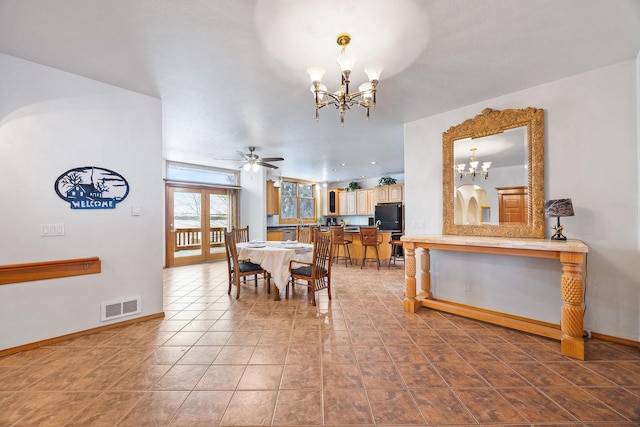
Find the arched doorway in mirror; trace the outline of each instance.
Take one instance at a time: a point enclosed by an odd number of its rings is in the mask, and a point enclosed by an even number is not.
[[[487,223],[491,221],[490,199],[487,193],[482,187],[473,184],[461,185],[456,189],[454,197],[454,224],[476,224]]]

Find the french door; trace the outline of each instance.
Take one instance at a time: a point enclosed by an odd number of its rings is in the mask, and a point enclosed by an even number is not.
[[[235,224],[236,210],[236,196],[235,191],[226,189],[193,187],[171,184],[166,185],[166,267],[223,259],[226,257],[224,242],[224,231],[229,230]]]

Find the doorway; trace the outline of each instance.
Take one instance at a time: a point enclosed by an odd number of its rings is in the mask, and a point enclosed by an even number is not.
[[[224,232],[231,229],[235,223],[237,199],[236,191],[222,188],[206,188],[167,184],[166,191],[166,267],[224,259],[226,256],[224,242]]]

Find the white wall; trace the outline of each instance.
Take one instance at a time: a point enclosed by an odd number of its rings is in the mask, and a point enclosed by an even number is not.
[[[256,171],[245,172],[242,168],[240,179],[242,189],[240,192],[240,228],[249,225],[250,237],[253,240],[266,240],[267,215],[266,212],[266,168],[261,167]]]
[[[4,285],[0,286],[0,350],[105,325],[100,319],[100,303],[138,296],[142,296],[142,316],[162,312],[162,163],[161,104],[159,100],[6,55],[0,54],[0,245],[0,265],[37,262],[98,256],[102,261],[102,272],[98,274]],[[63,172],[82,166],[96,166],[112,170],[124,176],[130,187],[129,196],[114,209],[100,210],[74,210],[54,192],[54,182]],[[60,237],[40,237],[40,225],[44,223],[65,223],[65,235]],[[141,216],[131,216],[132,205],[141,207]]]
[[[410,123],[405,126],[405,214],[407,235],[440,234],[442,229],[442,133],[450,127],[478,114],[486,107],[497,109],[536,107],[545,109],[545,199],[572,198],[576,216],[562,219],[568,239],[582,239],[589,247],[586,287],[585,327],[599,333],[634,340],[640,340],[640,273],[638,201],[639,197],[637,106],[636,83],[636,61],[628,61],[488,100]],[[551,260],[442,252],[434,251],[432,258],[432,287],[436,297],[556,323],[560,323],[559,262]],[[547,222],[547,238],[551,235],[552,222]],[[472,283],[471,292],[464,292],[465,283]]]

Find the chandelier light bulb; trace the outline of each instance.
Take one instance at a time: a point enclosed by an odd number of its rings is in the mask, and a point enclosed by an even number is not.
[[[365,82],[360,85],[358,89],[361,92],[363,92],[363,97],[365,100],[371,100],[373,96],[372,89],[372,84],[369,82]]]
[[[340,65],[341,70],[343,73],[346,71],[350,72],[353,68],[353,66],[356,60],[356,56],[346,53],[341,53],[337,60],[338,65]]]
[[[322,66],[318,65],[313,65],[309,67],[308,66],[307,70],[312,82],[319,82],[323,79],[322,78],[326,71]]]
[[[369,79],[369,81],[378,81],[380,78],[381,74],[384,69],[383,65],[379,63],[374,63],[366,67],[364,71],[367,75]]]

